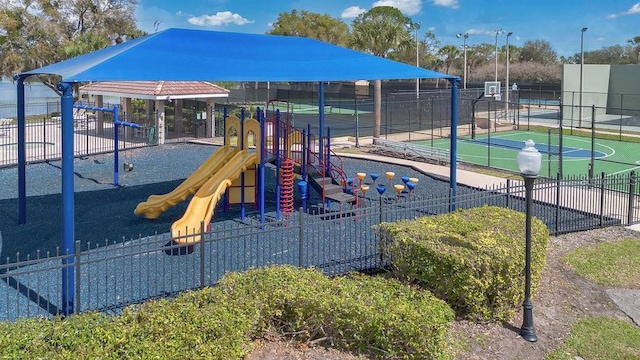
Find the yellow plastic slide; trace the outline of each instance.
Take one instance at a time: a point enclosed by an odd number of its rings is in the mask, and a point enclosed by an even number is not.
[[[211,220],[216,205],[225,191],[231,184],[233,180],[237,178],[250,167],[259,163],[259,154],[256,152],[249,153],[249,150],[241,150],[234,154],[233,157],[200,188],[193,197],[188,206],[183,217],[172,224],[171,232],[175,242],[183,244],[199,242],[201,238],[201,223],[208,224]]]
[[[135,215],[143,215],[149,219],[155,219],[171,207],[184,200],[190,195],[196,192],[206,181],[229,161],[238,150],[229,146],[224,146],[216,151],[199,167],[186,179],[172,191],[163,195],[152,195],[144,202],[139,203],[134,211]],[[171,169],[166,170],[171,172]]]

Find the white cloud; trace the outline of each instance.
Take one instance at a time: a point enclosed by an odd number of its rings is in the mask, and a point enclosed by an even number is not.
[[[386,6],[391,6],[396,8],[400,10],[404,14],[409,16],[418,14],[421,10],[422,4],[422,0],[380,0],[373,3],[371,7]]]
[[[459,7],[458,0],[432,0],[434,5],[439,6],[446,7],[450,7],[456,9]]]
[[[341,15],[341,18],[348,19],[354,18],[361,14],[362,13],[366,12],[366,10],[357,6],[350,6],[343,11]]]
[[[468,30],[465,32],[471,35],[493,35],[496,33],[493,31],[491,31],[479,29],[473,29],[473,28]]]
[[[631,15],[636,14],[640,14],[640,2],[634,4],[629,10],[615,14],[611,14],[607,15],[607,18],[610,19],[616,18],[620,16]]]
[[[236,13],[232,13],[229,11],[225,11],[223,12],[218,12],[214,15],[203,15],[196,17],[192,17],[188,19],[188,22],[193,25],[204,26],[219,26],[232,24],[239,25],[243,25],[247,24],[254,23],[254,21],[249,20]]]

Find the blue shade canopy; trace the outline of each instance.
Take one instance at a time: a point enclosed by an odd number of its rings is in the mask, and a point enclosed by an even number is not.
[[[318,41],[310,38],[183,29],[173,28],[101,50],[20,74],[24,76],[40,74],[52,74],[61,76],[63,82],[145,80],[150,81],[195,81],[199,80],[218,81],[282,81],[301,82],[324,81],[377,80],[419,78],[432,78],[453,79],[457,77],[424,69]]]

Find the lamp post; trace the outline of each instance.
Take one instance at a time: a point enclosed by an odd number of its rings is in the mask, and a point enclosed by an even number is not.
[[[420,68],[419,67],[419,44],[418,31],[420,28],[421,23],[420,22],[416,22],[413,26],[415,31],[416,49],[416,67]],[[416,99],[419,99],[420,86],[419,83],[419,78],[416,78]]]
[[[525,142],[525,147],[517,154],[517,161],[519,169],[525,183],[526,217],[525,239],[526,243],[525,266],[525,296],[523,304],[523,323],[521,327],[520,334],[522,338],[530,342],[537,341],[533,320],[532,305],[530,297],[531,281],[531,215],[532,191],[535,179],[537,178],[541,167],[541,155],[535,147],[535,143],[530,139]]]
[[[469,36],[468,32],[463,34],[459,33],[455,36],[458,38],[463,37],[463,43],[464,63],[463,86],[463,90],[467,88],[467,47],[466,43]]]
[[[581,55],[580,66],[579,97],[579,122],[578,127],[581,128],[582,126],[583,111],[582,107],[583,103],[583,75],[584,53],[584,33],[587,31],[588,27],[583,27],[581,30]]]
[[[419,44],[418,31],[420,28],[421,23],[419,21],[417,22],[413,22],[405,24],[405,25],[409,31],[413,30],[415,31],[416,53],[416,67],[420,68],[419,67]],[[416,78],[416,99],[419,99],[419,90],[420,92],[419,78]],[[417,100],[415,104],[418,104]]]
[[[509,85],[509,65],[510,61],[509,54],[509,37],[514,33],[509,31],[506,35],[506,69],[505,90],[505,112],[507,120],[509,117],[509,90],[510,92]]]
[[[498,76],[498,45],[497,41],[498,39],[498,35],[503,33],[503,30],[501,29],[496,29],[495,31],[494,29],[495,37],[495,79],[493,80],[497,82]]]

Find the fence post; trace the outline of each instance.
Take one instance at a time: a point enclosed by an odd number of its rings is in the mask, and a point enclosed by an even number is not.
[[[302,207],[300,207],[299,210],[299,248],[298,250],[299,252],[298,267],[302,268],[304,264],[303,254],[304,248],[304,223],[303,218],[304,212]]]
[[[594,165],[595,158],[594,154],[595,148],[595,105],[592,105],[592,111],[591,138],[591,157],[590,162],[591,160],[592,169],[594,169]]]
[[[561,189],[561,175],[558,173],[556,177],[556,196],[555,217],[555,233],[557,234],[559,229],[560,219],[560,203],[561,193],[560,195]]]
[[[81,292],[81,283],[80,285],[81,278],[80,274],[81,270],[81,265],[80,261],[81,257],[81,241],[77,240],[74,247],[74,262],[75,280],[76,278],[75,285],[75,307],[74,311],[76,314],[81,312],[81,300],[80,296]]]
[[[601,172],[600,196],[600,221],[599,226],[602,227],[604,226],[604,211],[605,191],[605,181],[606,179],[605,172]]]
[[[629,225],[633,223],[633,213],[634,205],[633,207],[635,193],[636,179],[636,175],[635,171],[631,171],[630,175],[629,188],[628,214],[627,215],[627,224],[625,225]]]
[[[91,153],[89,150],[89,116],[85,111],[85,139],[86,139],[85,143],[86,147],[85,150],[85,154],[87,155]]]
[[[205,230],[204,221],[201,221],[200,228],[201,239],[200,242],[200,288],[204,288],[205,286],[205,263],[204,259],[205,255],[204,247],[205,243]]]
[[[506,179],[506,202],[505,207],[508,208],[509,208],[510,200],[510,189],[511,179]]]
[[[379,220],[378,224],[381,224],[382,222],[382,203],[383,203],[382,199],[382,195],[381,193],[379,200]]]

